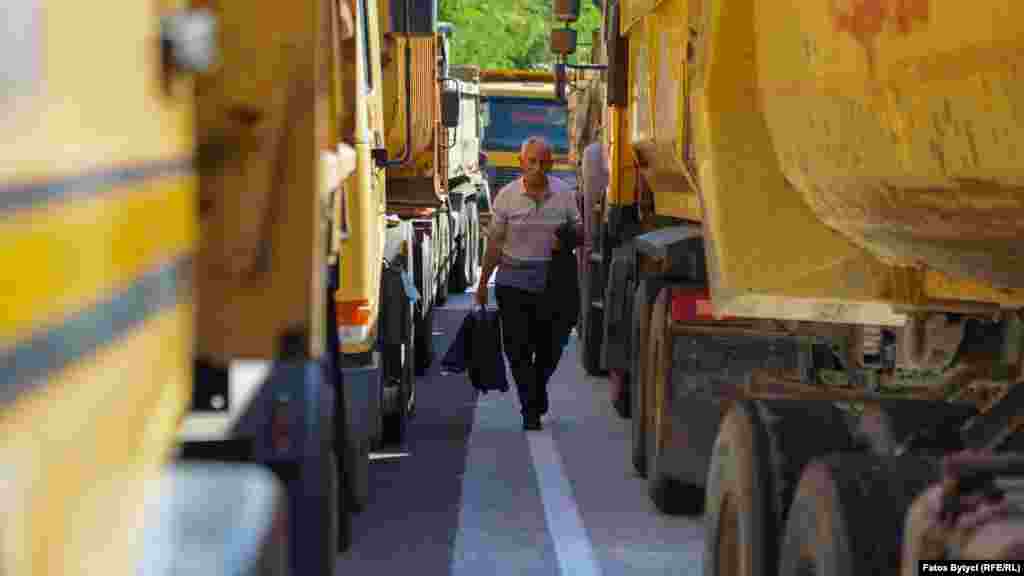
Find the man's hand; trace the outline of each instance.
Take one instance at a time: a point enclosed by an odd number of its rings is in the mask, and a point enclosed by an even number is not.
[[[487,282],[481,277],[476,293],[476,301],[478,305],[482,307],[486,307],[489,298]]]
[[[554,239],[552,251],[559,251],[562,247],[562,243],[560,239],[560,235],[565,234],[569,234],[570,247],[574,243],[578,245],[582,237],[577,235],[577,228],[570,222],[566,222],[557,229],[554,233]],[[575,240],[571,237],[576,235]]]

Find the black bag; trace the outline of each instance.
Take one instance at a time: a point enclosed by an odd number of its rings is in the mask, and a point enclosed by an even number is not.
[[[446,372],[458,374],[467,371],[470,381],[474,388],[483,393],[495,390],[505,393],[509,388],[502,344],[502,335],[500,318],[497,310],[480,307],[466,315],[451,345],[442,360],[441,369]]]

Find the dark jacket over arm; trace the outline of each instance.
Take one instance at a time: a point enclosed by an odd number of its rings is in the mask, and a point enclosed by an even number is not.
[[[549,308],[555,334],[561,337],[567,336],[577,322],[580,305],[579,282],[576,257],[573,252],[580,243],[575,226],[567,224],[560,227],[556,233],[560,244],[560,249],[553,252],[548,272],[544,299]]]

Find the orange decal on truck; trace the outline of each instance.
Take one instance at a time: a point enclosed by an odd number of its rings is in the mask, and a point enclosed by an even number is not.
[[[915,21],[927,22],[929,15],[929,0],[838,0],[834,6],[834,23],[837,31],[849,33],[861,43],[866,44],[873,40],[883,29],[888,22],[894,24],[898,32],[903,35],[909,34]]]
[[[832,0],[834,27],[836,31],[849,33],[865,49],[871,76],[875,75],[875,49],[874,40],[885,28],[887,24],[894,26],[898,34],[907,36],[915,22],[927,23],[929,16],[929,0]]]

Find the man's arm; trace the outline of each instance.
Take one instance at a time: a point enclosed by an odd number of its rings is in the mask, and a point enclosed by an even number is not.
[[[498,238],[489,233],[483,260],[480,279],[480,286],[486,286],[492,274],[499,264],[502,246],[504,238]]]
[[[493,219],[486,236],[487,241],[481,269],[480,286],[486,286],[492,274],[499,264],[503,245],[507,229],[507,215],[497,197],[492,207]]]

